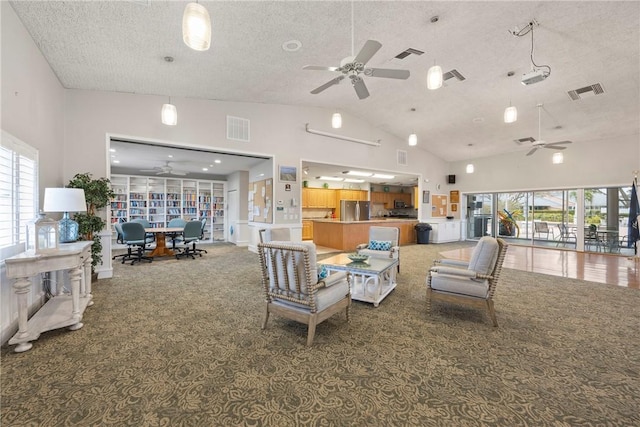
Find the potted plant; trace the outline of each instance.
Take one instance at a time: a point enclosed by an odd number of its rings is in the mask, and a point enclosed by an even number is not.
[[[68,187],[73,188],[80,188],[84,190],[87,207],[86,213],[76,213],[73,218],[79,223],[79,233],[83,240],[92,240],[93,242],[91,249],[92,257],[92,271],[100,263],[102,263],[102,245],[98,233],[106,227],[106,221],[96,214],[96,211],[107,206],[114,195],[109,180],[105,178],[93,179],[91,173],[81,173],[74,176],[69,182]]]
[[[520,211],[516,211],[510,212],[506,209],[503,209],[504,212],[498,212],[499,218],[499,235],[504,236],[514,236],[519,237],[519,227],[514,217],[520,214]]]

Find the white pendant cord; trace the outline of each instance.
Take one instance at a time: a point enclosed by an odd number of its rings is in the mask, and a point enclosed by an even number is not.
[[[354,3],[355,2],[351,1],[351,57],[355,57],[354,48]]]
[[[541,141],[541,112],[542,104],[539,104],[538,106],[539,124],[539,132],[538,141]]]

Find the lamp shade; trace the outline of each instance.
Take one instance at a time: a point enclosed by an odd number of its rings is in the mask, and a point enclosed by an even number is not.
[[[411,146],[416,146],[417,144],[417,136],[415,133],[411,133],[413,134],[410,134],[408,140],[408,144]]]
[[[427,80],[427,87],[429,90],[433,90],[437,89],[441,87],[443,83],[443,76],[442,69],[439,65],[435,65],[428,69]]]
[[[177,110],[174,104],[163,104],[161,113],[162,123],[166,125],[175,126],[177,123]]]
[[[510,106],[505,109],[504,114],[504,122],[507,123],[512,123],[516,121],[517,119],[517,110],[515,106]]]
[[[209,14],[206,8],[198,3],[192,2],[187,5],[184,11],[182,27],[183,33],[183,40],[187,46],[198,51],[205,51],[209,49],[211,41],[211,22]]]
[[[341,114],[336,112],[332,116],[332,128],[337,129],[337,128],[341,128],[342,124],[342,119]]]
[[[83,212],[87,210],[84,190],[75,188],[45,188],[44,203],[43,210],[46,212]]]

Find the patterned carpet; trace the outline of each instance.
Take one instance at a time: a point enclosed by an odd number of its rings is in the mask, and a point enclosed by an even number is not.
[[[425,310],[424,278],[433,258],[441,251],[457,248],[467,243],[439,245],[415,245],[401,248],[402,268],[397,287],[378,307],[354,301],[350,324],[339,314],[318,326],[313,348],[305,348],[306,326],[272,316],[265,332],[260,330],[263,306],[257,255],[231,245],[209,247],[209,253],[198,259],[160,259],[146,265],[115,265],[115,277],[94,283],[94,305],[85,311],[83,328],[77,331],[58,330],[44,333],[25,354],[12,353],[13,346],[2,348],[1,426],[535,426],[640,426],[640,355],[639,336],[640,292],[636,290],[505,269],[496,294],[496,310],[500,328],[493,328],[485,311],[436,304],[430,317]]]

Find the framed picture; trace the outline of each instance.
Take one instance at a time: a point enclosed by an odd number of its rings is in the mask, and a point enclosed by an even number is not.
[[[456,203],[452,203],[451,206],[451,211],[453,212],[457,212],[458,208],[458,205]]]
[[[428,191],[423,191],[423,204],[427,204],[430,203],[430,192]]]
[[[450,202],[453,203],[459,203],[459,191],[457,190],[453,190],[451,191],[450,192]]]
[[[297,180],[297,171],[296,167],[286,166],[280,166],[279,169],[279,180],[282,182],[296,182]]]

